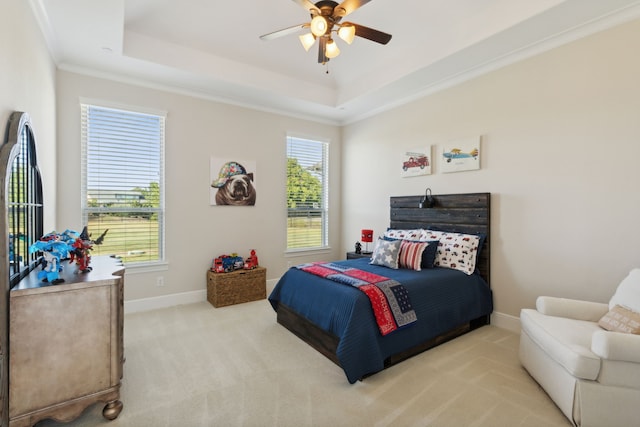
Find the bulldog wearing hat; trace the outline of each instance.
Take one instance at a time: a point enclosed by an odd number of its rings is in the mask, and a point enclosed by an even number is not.
[[[233,161],[225,163],[221,168],[217,178],[212,182],[211,186],[218,189],[215,198],[216,205],[254,206],[256,199],[256,191],[253,185],[253,173],[249,173],[240,163]]]

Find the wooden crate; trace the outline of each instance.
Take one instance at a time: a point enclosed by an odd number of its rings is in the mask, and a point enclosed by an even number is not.
[[[239,270],[227,273],[215,273],[211,271],[207,271],[207,300],[215,307],[220,307],[252,301],[258,300],[266,298],[266,268],[260,267],[250,270]]]

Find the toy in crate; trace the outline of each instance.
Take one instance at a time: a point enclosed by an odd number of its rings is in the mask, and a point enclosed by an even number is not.
[[[251,255],[246,260],[234,253],[230,255],[221,255],[214,259],[210,270],[217,273],[224,273],[242,269],[252,269],[258,267],[258,259],[255,250],[251,250]]]
[[[253,269],[259,266],[258,263],[258,258],[255,250],[251,250],[250,255],[245,261],[243,269]]]

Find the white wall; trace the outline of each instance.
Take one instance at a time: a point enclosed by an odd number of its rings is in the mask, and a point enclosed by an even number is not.
[[[44,222],[45,231],[55,227],[56,197],[55,177],[56,173],[56,153],[55,66],[47,50],[46,45],[27,1],[21,0],[3,0],[0,16],[0,39],[2,43],[0,50],[0,126],[3,143],[7,123],[11,112],[22,111],[30,115],[37,143],[37,154],[43,181],[43,196],[46,207]]]
[[[319,258],[330,260],[343,256],[340,252],[340,159],[341,145],[339,128],[182,95],[59,70],[57,80],[58,102],[59,195],[58,214],[58,228],[81,229],[80,179],[80,98],[89,98],[127,105],[167,111],[166,132],[166,251],[169,267],[167,271],[135,274],[131,268],[127,272],[125,300],[133,300],[206,290],[206,272],[215,256],[233,252],[248,256],[250,249],[256,249],[260,264],[267,268],[267,279],[277,278],[286,270],[289,261],[296,263]],[[286,239],[286,133],[291,132],[330,141],[331,231],[329,238],[332,250],[321,255],[291,259],[285,257]],[[210,177],[209,164],[211,155],[225,158],[232,156],[256,161],[256,185],[258,194],[256,207],[209,206]],[[156,278],[164,275],[165,287],[156,287]]]
[[[343,249],[352,249],[362,227],[371,227],[379,236],[389,224],[388,196],[423,194],[427,186],[436,194],[468,192],[492,192],[492,284],[496,311],[518,317],[520,308],[533,305],[537,295],[545,294],[607,302],[618,283],[632,267],[640,266],[640,194],[637,187],[640,182],[640,56],[637,52],[640,35],[640,21],[635,21],[551,51],[366,120],[346,126],[343,131]],[[482,135],[481,171],[446,174],[441,173],[438,152],[444,142],[462,137]],[[432,144],[435,164],[433,175],[401,179],[398,167],[402,150]]]
[[[213,255],[256,248],[262,264],[269,269],[268,278],[276,278],[286,269],[288,260],[284,255],[284,135],[290,131],[332,140],[332,251],[318,258],[338,259],[358,241],[360,228],[373,227],[378,235],[388,224],[388,196],[422,194],[427,186],[437,193],[488,191],[493,192],[492,281],[497,311],[517,317],[520,307],[533,305],[536,295],[547,294],[606,301],[618,282],[640,259],[638,246],[640,202],[634,185],[639,182],[640,90],[640,62],[635,41],[640,37],[640,22],[633,22],[584,39],[369,119],[340,128],[259,112],[186,96],[60,71],[55,83],[56,72],[26,1],[10,0],[0,15],[0,36],[5,42],[0,53],[0,123],[4,125],[12,110],[30,112],[37,136],[39,160],[45,182],[46,228],[81,227],[79,199],[79,97],[96,98],[131,105],[167,110],[167,251],[170,269],[161,273],[128,275],[126,298],[130,300],[205,289],[205,271]],[[208,206],[208,162],[211,154],[230,155],[252,155],[258,162],[259,203],[252,209]],[[444,141],[471,135],[483,135],[481,171],[441,174],[437,159],[432,176],[400,179],[396,161],[404,148],[432,144],[435,156]],[[154,286],[157,274],[166,275],[164,288]]]

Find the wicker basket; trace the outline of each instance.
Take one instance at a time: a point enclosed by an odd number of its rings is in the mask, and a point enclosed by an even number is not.
[[[228,273],[215,273],[211,271],[207,271],[207,300],[215,307],[220,307],[252,301],[258,300],[266,298],[266,268],[260,267],[250,270],[239,270]]]

